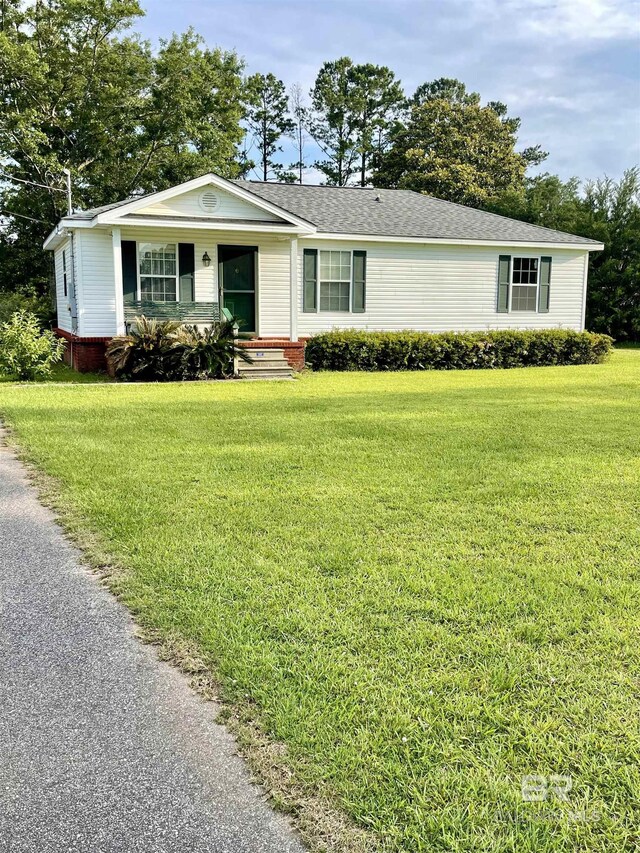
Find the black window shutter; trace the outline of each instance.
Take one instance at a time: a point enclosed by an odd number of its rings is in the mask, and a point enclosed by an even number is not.
[[[317,308],[317,267],[318,253],[316,249],[304,249],[303,258],[303,312],[316,312]]]
[[[540,279],[538,305],[538,312],[545,313],[549,312],[550,294],[550,280],[551,274],[552,258],[548,256],[543,256],[540,260]]]
[[[366,251],[353,251],[353,258],[352,281],[352,313],[364,313],[366,306]]]
[[[194,244],[180,243],[178,247],[179,298],[180,302],[195,302],[194,285],[195,263],[195,249]]]
[[[500,255],[498,266],[498,280],[497,309],[497,313],[507,313],[509,306],[509,294],[511,266],[511,256],[507,255]]]
[[[123,293],[123,299],[125,304],[131,304],[135,302],[137,298],[137,270],[136,241],[122,241],[121,242],[122,271]]]
[[[67,275],[66,258],[66,250],[62,250],[63,274],[63,292],[65,297],[67,297],[68,293]]]

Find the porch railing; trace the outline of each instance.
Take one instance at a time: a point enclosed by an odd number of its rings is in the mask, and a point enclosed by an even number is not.
[[[124,317],[126,323],[130,323],[138,316],[143,315],[149,319],[164,320],[176,320],[183,323],[200,324],[210,323],[219,321],[220,317],[219,304],[212,302],[158,302],[136,301],[132,303],[126,303],[124,307]]]

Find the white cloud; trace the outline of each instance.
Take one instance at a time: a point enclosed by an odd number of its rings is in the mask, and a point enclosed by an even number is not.
[[[466,17],[472,16],[476,24],[484,22],[485,26],[499,24],[501,34],[518,39],[536,34],[556,40],[586,42],[616,39],[637,39],[640,33],[640,8],[635,0],[457,0],[458,9],[464,8]]]
[[[308,90],[322,62],[348,54],[356,61],[390,65],[410,94],[422,82],[443,76],[456,77],[487,100],[499,100],[507,103],[510,113],[522,117],[520,146],[540,143],[551,155],[542,168],[558,172],[565,178],[575,174],[592,177],[607,172],[616,178],[624,168],[640,161],[640,89],[637,54],[640,41],[640,6],[628,0],[357,0],[323,0],[322,4],[301,0],[189,0],[154,0],[151,13],[138,28],[153,38],[193,24],[209,44],[236,49],[246,59],[248,72],[272,71],[288,84],[298,81]],[[320,155],[309,142],[310,160]],[[287,150],[284,160],[295,159],[294,152]]]
[[[574,95],[568,95],[556,94],[532,87],[519,87],[505,92],[504,99],[512,111],[517,111],[525,109],[550,108],[578,113],[586,113],[591,111],[593,105],[589,101],[580,99]]]
[[[556,39],[584,42],[631,38],[639,36],[639,6],[634,2],[607,2],[607,0],[562,0],[549,4],[542,0],[519,8],[526,13],[525,19],[531,31]]]

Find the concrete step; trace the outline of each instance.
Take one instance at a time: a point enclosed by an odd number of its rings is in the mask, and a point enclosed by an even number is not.
[[[243,361],[239,361],[241,368],[244,367],[266,368],[283,366],[288,367],[288,361],[284,358],[265,358],[263,359],[255,359],[251,364]]]
[[[256,361],[269,360],[275,358],[280,359],[284,359],[284,350],[282,349],[271,348],[259,349],[247,348],[248,354]]]
[[[279,362],[276,364],[248,364],[241,362],[238,365],[238,373],[291,373],[291,369],[285,360],[284,362]]]
[[[267,367],[271,365],[279,365],[288,366],[288,361],[283,357],[268,358],[255,359],[251,362],[246,362],[242,360],[239,360],[239,364],[248,367]]]
[[[293,381],[293,375],[274,375],[268,372],[264,372],[262,375],[254,375],[248,376],[241,373],[240,378],[243,381],[249,381],[249,382],[266,380],[267,381]]]
[[[243,371],[239,373],[240,378],[244,380],[256,381],[263,380],[293,380],[292,370],[287,371],[281,370],[263,370],[252,372],[254,371]]]
[[[291,375],[292,369],[285,358],[280,359],[258,360],[253,363],[249,363],[238,361],[238,370],[241,375],[260,375],[266,373],[271,373],[287,375]]]
[[[264,349],[256,348],[247,348],[247,353],[252,359],[252,363],[238,361],[238,370],[240,377],[248,379],[287,379],[292,378],[292,369],[284,356],[284,350],[280,348],[271,348],[265,347]]]

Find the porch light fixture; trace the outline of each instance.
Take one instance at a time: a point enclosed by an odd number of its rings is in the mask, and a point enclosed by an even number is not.
[[[204,266],[205,267],[209,267],[211,262],[211,259],[207,252],[206,250],[202,257],[202,262]]]

